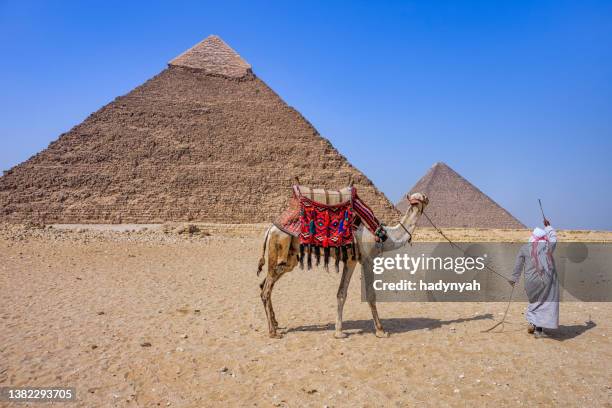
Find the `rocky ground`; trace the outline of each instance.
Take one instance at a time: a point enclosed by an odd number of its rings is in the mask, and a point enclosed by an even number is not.
[[[274,294],[274,305],[284,336],[281,340],[268,338],[255,269],[260,254],[263,226],[223,228],[204,224],[170,224],[105,228],[92,226],[0,226],[0,288],[0,386],[74,386],[77,390],[77,407],[198,407],[222,404],[233,406],[554,406],[612,406],[612,350],[610,322],[612,307],[609,303],[562,303],[561,328],[546,339],[535,339],[525,333],[522,304],[512,304],[503,333],[480,333],[503,315],[504,303],[380,303],[379,311],[390,337],[384,340],[374,337],[369,308],[359,300],[359,276],[355,276],[345,308],[347,339],[333,339],[338,275],[320,270],[294,271],[278,282]],[[523,239],[526,231],[506,232],[498,231],[450,230],[453,239]],[[610,241],[610,233],[562,232],[561,238]],[[422,229],[416,239],[434,239],[435,232]]]

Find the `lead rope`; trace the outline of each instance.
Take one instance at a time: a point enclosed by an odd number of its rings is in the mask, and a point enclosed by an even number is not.
[[[512,287],[509,300],[505,311],[502,320],[491,327],[485,330],[481,331],[481,333],[487,333],[491,331],[497,327],[501,325],[502,327],[502,333],[504,330],[505,322],[506,318],[512,299],[513,294],[515,287],[516,286],[512,286]]]
[[[512,286],[508,302],[502,320],[497,323],[491,327],[481,332],[482,333],[486,333],[491,331],[497,327],[501,325],[502,327],[502,331],[503,333],[506,318],[512,299],[515,287],[516,286]],[[452,241],[445,235],[441,229],[437,227],[424,211],[422,213],[435,230],[452,246],[460,251],[465,255],[467,253],[461,247]],[[492,268],[485,264],[485,268],[507,281],[510,281],[507,277],[499,273]]]
[[[405,231],[408,235],[409,237],[408,242],[412,247],[412,234],[410,232],[404,225],[400,219],[399,223],[401,226]]]

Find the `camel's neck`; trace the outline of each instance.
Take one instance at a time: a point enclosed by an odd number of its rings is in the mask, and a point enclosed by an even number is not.
[[[399,224],[386,228],[389,238],[390,244],[394,247],[402,246],[409,242],[410,238],[416,228],[416,224],[421,214],[420,210],[415,206],[410,206],[406,213],[402,217]]]

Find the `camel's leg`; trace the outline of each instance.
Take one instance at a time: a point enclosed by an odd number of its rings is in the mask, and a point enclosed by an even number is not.
[[[268,312],[267,301],[270,305],[270,309],[272,313],[270,317],[272,324],[277,330],[278,327],[278,322],[276,321],[271,299],[271,293],[273,289],[273,285],[272,283],[272,288],[269,289],[270,293],[266,299],[264,299],[263,293],[264,287],[268,278],[267,276],[262,282],[260,285],[260,288],[262,292],[262,300],[266,314],[268,317]]]
[[[272,291],[277,280],[288,271],[286,269],[281,271],[277,274],[273,275],[267,277],[264,283],[261,296],[264,306],[268,320],[269,334],[270,338],[281,338],[282,336],[277,332],[278,326],[272,304]]]
[[[268,300],[271,313],[271,320],[273,325],[275,329],[278,329],[278,323],[275,317],[275,315],[272,303],[272,293],[274,286],[276,282],[280,277],[280,275],[278,275],[272,284],[272,286],[270,290],[270,295]]]
[[[268,260],[268,274],[262,285],[261,297],[266,313],[269,331],[269,336],[273,338],[278,338],[283,337],[277,333],[278,324],[272,305],[272,291],[277,280],[286,273],[294,269],[297,264],[297,260],[295,256],[296,248],[297,244],[293,241],[291,236],[285,234],[279,238],[275,236],[271,237],[269,257]]]
[[[277,277],[279,252],[278,254],[278,246],[279,236],[275,234],[270,235],[268,259],[268,269],[266,277],[260,286],[261,286],[261,298],[265,311],[268,325],[269,335],[271,337],[278,337],[276,330],[277,325],[272,307],[271,298],[272,290]]]
[[[261,293],[261,297],[264,307],[266,314],[268,325],[269,332],[269,336],[273,338],[279,337],[276,331],[276,327],[274,323],[273,311],[270,299],[271,299],[271,293],[273,286],[274,276],[268,275],[264,281]]]
[[[337,316],[335,328],[335,338],[345,338],[346,334],[342,330],[342,320],[343,308],[347,297],[347,293],[350,282],[356,263],[348,261],[350,262],[344,264],[343,269],[342,275],[340,283],[337,294]]]
[[[372,285],[374,280],[373,277],[373,268],[370,262],[364,261],[362,265],[363,271],[363,275],[366,288],[366,299],[370,308],[374,322],[375,328],[375,332],[376,336],[380,338],[384,338],[389,337],[388,333],[384,331],[382,324],[381,324],[376,305],[376,294],[374,290]]]
[[[376,330],[376,337],[383,338],[389,337],[389,333],[385,332],[379,318],[376,305],[376,301],[375,298],[373,299],[368,299],[368,303],[372,314]]]
[[[277,322],[272,304],[272,293],[275,283],[286,273],[291,271],[295,266],[295,264],[289,263],[286,265],[276,267],[276,273],[267,277],[264,283],[262,291],[262,298],[268,319],[269,331],[270,338],[280,338],[283,336],[277,333],[278,326],[278,322]]]

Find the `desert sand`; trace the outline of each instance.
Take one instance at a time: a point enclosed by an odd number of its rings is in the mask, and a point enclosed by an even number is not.
[[[208,225],[197,228],[134,226],[107,228],[82,226],[45,229],[3,225],[0,229],[0,322],[0,386],[76,386],[78,400],[71,407],[109,407],[306,406],[324,407],[359,406],[612,406],[612,349],[610,323],[611,303],[561,303],[561,328],[544,340],[527,335],[522,304],[511,304],[507,323],[502,333],[480,333],[502,317],[505,303],[379,303],[379,311],[390,338],[375,338],[368,305],[360,302],[358,274],[353,279],[344,313],[347,339],[337,340],[333,336],[339,275],[319,269],[308,271],[295,270],[279,281],[274,292],[274,305],[284,338],[268,339],[264,310],[260,301],[256,265],[261,252],[262,226],[225,228]],[[526,231],[449,231],[455,239],[522,239]],[[612,233],[563,232],[560,239],[612,240]],[[437,239],[432,230],[419,230],[416,240]]]

